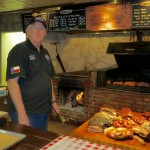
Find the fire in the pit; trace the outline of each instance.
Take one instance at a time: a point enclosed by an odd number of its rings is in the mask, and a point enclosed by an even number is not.
[[[62,106],[65,106],[69,104],[72,108],[79,106],[84,106],[84,102],[83,104],[84,98],[84,91],[82,90],[75,89],[61,88],[59,91],[60,98],[60,102],[58,103]]]
[[[78,93],[76,97],[77,103],[77,104],[82,105],[83,105],[84,93],[83,91],[81,92],[79,94]]]
[[[72,90],[69,94],[67,98],[68,99],[70,99],[72,106],[73,107],[77,107],[77,105],[83,106],[84,92],[79,90]]]

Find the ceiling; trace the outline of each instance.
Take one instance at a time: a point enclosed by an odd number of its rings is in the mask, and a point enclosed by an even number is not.
[[[68,5],[79,4],[86,3],[99,2],[108,1],[106,0],[0,0],[0,13],[12,12],[16,11],[25,10],[29,10],[37,8],[42,8],[44,7],[51,8],[63,5],[63,6]]]

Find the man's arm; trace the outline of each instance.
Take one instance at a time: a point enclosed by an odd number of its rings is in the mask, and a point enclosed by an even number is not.
[[[29,120],[27,115],[25,109],[22,98],[20,88],[18,83],[19,77],[15,77],[17,78],[9,79],[7,82],[8,90],[14,105],[17,111],[18,117],[18,123],[21,124],[29,126],[30,124],[29,125]]]
[[[52,89],[52,105],[56,112],[57,113],[59,114],[60,113],[60,109],[57,102],[56,103],[56,99],[54,91],[53,81],[51,79]]]

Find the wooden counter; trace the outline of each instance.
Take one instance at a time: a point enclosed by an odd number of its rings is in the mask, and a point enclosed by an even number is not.
[[[81,138],[82,139],[89,140],[89,141],[101,144],[104,144],[110,146],[117,147],[115,148],[120,148],[124,150],[150,150],[150,142],[146,143],[146,145],[142,145],[141,143],[134,139],[128,140],[119,141],[109,138],[102,133],[91,133],[87,132],[88,121],[86,122],[79,127],[73,131],[71,135],[75,137]]]
[[[61,135],[53,133],[50,132],[44,131],[43,131],[33,128],[27,126],[19,125],[20,124],[7,123],[7,125],[3,127],[1,127],[1,129],[10,131],[19,133],[27,135],[26,136],[26,138],[22,141],[13,146],[14,147],[9,148],[9,150],[38,150],[46,145],[50,142],[57,138],[57,137]]]

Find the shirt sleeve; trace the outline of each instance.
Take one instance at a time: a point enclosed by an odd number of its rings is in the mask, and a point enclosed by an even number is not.
[[[25,49],[21,44],[17,44],[19,45],[14,46],[8,55],[7,62],[6,78],[6,80],[11,79],[17,77],[24,77],[25,79],[26,75],[26,72],[28,64],[28,57],[26,53],[25,54]]]

